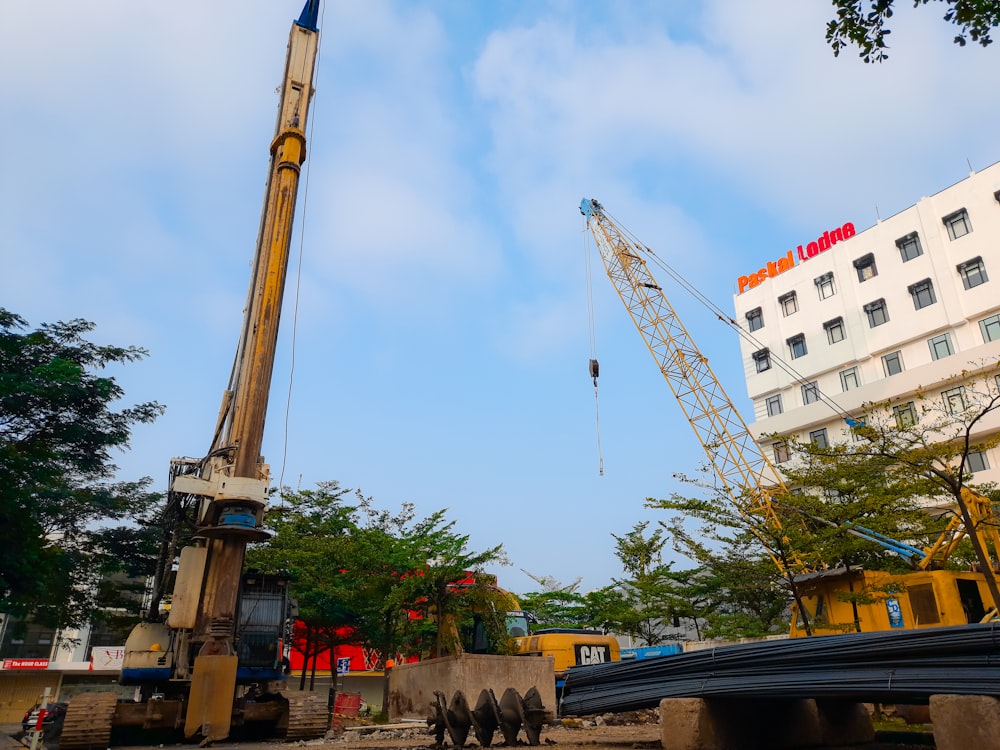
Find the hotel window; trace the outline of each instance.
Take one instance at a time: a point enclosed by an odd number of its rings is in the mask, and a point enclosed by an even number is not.
[[[942,397],[946,411],[952,415],[958,414],[966,410],[965,389],[962,385],[942,392]]]
[[[759,307],[746,313],[746,317],[749,331],[752,332],[760,329],[764,326],[762,314],[762,308]]]
[[[816,448],[825,449],[828,447],[827,430],[823,428],[808,433],[810,441]]]
[[[853,367],[840,372],[839,374],[842,390],[845,392],[860,387],[859,379],[857,367]]]
[[[770,417],[777,416],[783,412],[781,398],[780,394],[777,394],[766,399],[767,415]]]
[[[950,238],[954,240],[966,235],[972,231],[971,225],[967,211],[964,208],[946,216],[942,219]]]
[[[921,256],[923,252],[917,232],[913,232],[897,240],[896,245],[900,252],[902,261],[907,262]]]
[[[1000,340],[1000,314],[983,319],[979,323],[980,328],[985,343]]]
[[[765,348],[752,353],[752,356],[755,362],[756,372],[761,373],[771,368],[771,365],[769,353],[769,349]]]
[[[807,354],[807,349],[804,337],[801,333],[786,339],[786,342],[789,348],[790,356],[793,359],[801,357]]]
[[[870,253],[853,261],[853,264],[857,271],[859,282],[864,282],[878,275],[873,253]]]
[[[881,358],[885,375],[888,377],[899,373],[903,371],[902,359],[900,350],[886,355]]]
[[[863,306],[864,311],[867,317],[869,325],[872,328],[882,325],[888,321],[888,317],[886,304],[883,298],[867,304]]]
[[[832,272],[828,272],[814,279],[820,300],[826,299],[835,295],[835,288]]]
[[[971,452],[967,454],[966,465],[970,472],[976,472],[988,470],[990,466],[986,452]]]
[[[797,296],[795,290],[779,297],[779,304],[781,307],[783,315],[786,317],[791,315],[798,311]]]
[[[781,442],[773,443],[773,454],[775,463],[780,464],[786,462],[790,459],[790,451],[787,443]]]
[[[801,392],[803,404],[806,405],[819,401],[819,396],[818,381],[811,381],[801,386]]]
[[[908,402],[905,404],[892,407],[897,427],[897,428],[904,429],[917,423],[917,417],[914,402]]]
[[[909,286],[908,290],[911,295],[915,309],[918,310],[936,303],[936,298],[931,280],[929,278]]]
[[[945,333],[928,340],[931,356],[933,360],[938,360],[950,356],[954,353],[951,340],[949,333]]]
[[[843,317],[838,317],[823,324],[829,344],[833,344],[844,340],[845,336]]]
[[[962,279],[964,288],[970,289],[985,283],[988,279],[983,261],[981,257],[976,257],[957,266],[958,273]]]

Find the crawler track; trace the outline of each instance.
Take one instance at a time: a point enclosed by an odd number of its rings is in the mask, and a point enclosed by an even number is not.
[[[109,746],[113,719],[117,698],[116,693],[104,692],[102,693],[82,693],[72,698],[67,710],[59,743],[60,750],[106,750]]]
[[[323,737],[329,728],[329,718],[326,697],[316,693],[287,691],[283,694],[288,702],[288,724],[285,736],[285,740],[305,740]]]

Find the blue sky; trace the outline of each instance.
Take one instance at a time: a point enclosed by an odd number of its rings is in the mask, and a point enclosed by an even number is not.
[[[591,196],[710,298],[731,309],[736,277],[847,220],[864,227],[1000,159],[995,74],[1000,48],[956,47],[939,8],[901,6],[893,20],[889,62],[866,67],[851,52],[836,60],[822,38],[832,6],[825,0],[710,0],[700,3],[441,0],[339,0],[323,8],[321,57],[312,116],[308,188],[302,191],[264,451],[276,481],[308,487],[333,478],[389,507],[412,501],[423,515],[444,507],[477,550],[503,542],[513,565],[498,570],[503,586],[521,593],[538,587],[521,570],[594,589],[621,574],[611,538],[656,515],[642,501],[676,492],[675,472],[695,473],[702,461],[699,446],[605,276],[577,205]],[[116,0],[38,6],[33,0],[5,0],[0,7],[0,130],[9,158],[0,180],[4,272],[0,277],[0,303],[36,324],[80,317],[96,322],[95,341],[145,346],[150,357],[117,373],[131,400],[158,400],[169,409],[155,425],[140,427],[119,463],[123,477],[151,476],[163,489],[170,457],[206,451],[236,344],[257,227],[287,34],[301,0],[144,3]],[[737,339],[678,290],[671,299],[743,414],[749,414]],[[592,262],[604,476],[599,476],[593,388],[588,377],[587,253]]]

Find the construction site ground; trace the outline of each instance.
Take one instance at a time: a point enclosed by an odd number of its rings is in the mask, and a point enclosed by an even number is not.
[[[567,720],[564,725],[546,726],[542,733],[542,745],[565,750],[658,750],[662,747],[659,722],[655,711],[614,714]],[[382,729],[346,726],[342,734],[333,734],[329,739],[305,743],[312,747],[322,746],[331,750],[354,749],[361,750],[403,750],[429,748],[433,746],[434,739],[425,728],[418,726],[396,725]],[[829,747],[823,750],[928,750],[933,744],[928,745],[929,737],[923,732],[924,736],[909,738],[918,741],[905,743],[880,741],[859,746]],[[470,739],[466,748],[478,748],[478,743]],[[915,734],[922,734],[915,728],[911,728]]]
[[[657,711],[642,711],[569,719],[562,723],[546,726],[542,733],[542,746],[568,750],[656,750],[662,746]],[[277,750],[290,747],[307,747],[312,750],[415,750],[434,747],[434,738],[423,723],[413,722],[385,725],[372,725],[359,720],[349,719],[335,722],[335,729],[324,738],[285,744],[275,740],[255,742],[239,741],[214,743],[215,750]],[[915,734],[907,742],[879,740],[870,744],[823,749],[828,750],[927,750],[934,747],[926,731],[919,737],[921,727],[899,727]],[[18,727],[10,726],[0,736],[0,750],[22,750],[28,742],[15,739]],[[115,750],[148,750],[148,746],[115,747]],[[479,747],[471,736],[465,747],[472,750]],[[196,744],[175,746],[195,748]]]

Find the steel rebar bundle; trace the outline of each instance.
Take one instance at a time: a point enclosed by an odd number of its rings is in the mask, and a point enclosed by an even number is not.
[[[656,707],[663,697],[685,697],[759,699],[835,698],[880,702],[925,703],[932,694],[1000,695],[1000,624],[991,623],[913,631],[861,633],[734,645],[631,662],[619,662],[570,669],[560,709],[564,715],[578,715]]]

